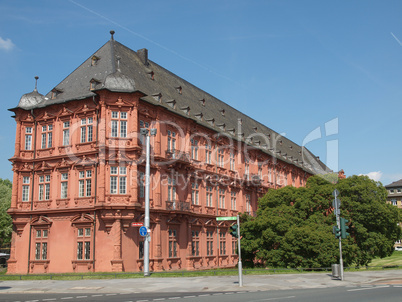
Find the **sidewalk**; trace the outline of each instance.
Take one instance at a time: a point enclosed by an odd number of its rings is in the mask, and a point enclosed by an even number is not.
[[[389,284],[395,286],[402,285],[402,270],[386,271],[345,272],[344,281],[334,280],[329,273],[288,274],[266,275],[247,275],[243,276],[243,287],[239,287],[237,276],[194,277],[176,278],[159,278],[153,277],[147,278],[125,279],[79,280],[69,281],[47,280],[23,281],[0,281],[0,293],[15,293],[19,292],[28,293],[130,293],[161,292],[206,292],[272,290],[300,289],[309,288],[321,288],[341,286],[357,287],[358,286],[373,286]]]

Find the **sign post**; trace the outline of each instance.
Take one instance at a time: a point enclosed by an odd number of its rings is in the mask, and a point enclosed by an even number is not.
[[[340,208],[341,202],[339,198],[338,197],[340,193],[338,193],[340,192],[336,189],[335,188],[332,194],[334,196],[333,205],[335,212],[336,217],[336,221],[338,229],[341,229],[340,218]],[[341,236],[339,236],[339,242],[340,262],[340,273],[341,281],[343,281],[343,266],[342,249]]]
[[[242,269],[241,250],[241,246],[240,239],[241,241],[240,232],[240,222],[239,215],[235,216],[221,217],[216,217],[216,220],[219,221],[232,221],[237,220],[237,230],[238,250],[238,263],[239,281],[239,287],[243,287]]]

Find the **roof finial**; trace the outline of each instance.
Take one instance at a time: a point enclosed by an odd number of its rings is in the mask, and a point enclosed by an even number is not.
[[[114,36],[115,32],[114,30],[110,30],[111,38],[111,40],[114,40],[113,34]]]
[[[35,76],[35,87],[34,91],[37,91],[37,82],[39,78],[38,76]]]
[[[120,67],[120,61],[121,57],[120,56],[116,56],[117,64],[117,71],[121,72]]]

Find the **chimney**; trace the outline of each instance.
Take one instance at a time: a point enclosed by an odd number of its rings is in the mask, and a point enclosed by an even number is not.
[[[139,50],[138,49],[137,54],[144,65],[148,65],[148,50],[145,48]]]

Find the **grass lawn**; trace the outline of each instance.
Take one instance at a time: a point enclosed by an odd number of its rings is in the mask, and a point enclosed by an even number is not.
[[[391,266],[398,265],[402,266],[402,251],[394,251],[392,255],[388,257],[382,258],[377,258],[372,261],[369,265],[370,266]]]

